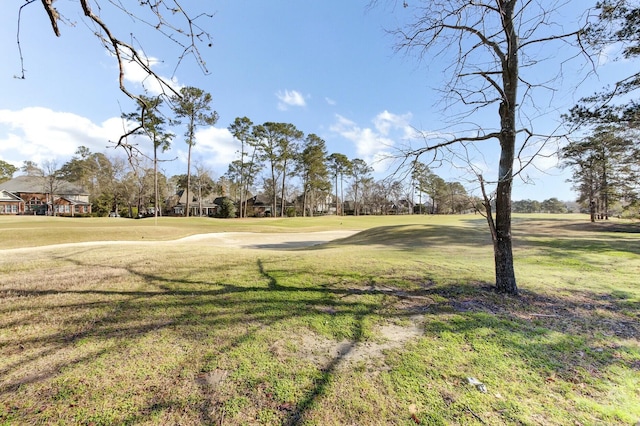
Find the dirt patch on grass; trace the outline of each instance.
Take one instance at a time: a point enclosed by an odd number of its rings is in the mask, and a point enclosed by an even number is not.
[[[351,367],[356,364],[363,364],[368,368],[386,369],[383,360],[385,351],[402,347],[411,341],[421,337],[424,333],[424,312],[434,301],[420,289],[413,291],[403,290],[385,286],[372,286],[364,289],[352,288],[345,289],[346,297],[356,297],[369,294],[383,294],[390,297],[383,308],[385,312],[392,312],[391,317],[403,319],[389,322],[375,326],[371,332],[372,338],[363,341],[345,339],[337,341],[316,333],[310,332],[292,339],[297,348],[299,357],[312,360],[313,364],[324,370],[343,370]],[[314,310],[330,315],[336,315],[340,312],[333,306],[315,306]],[[270,348],[276,355],[283,349],[279,343]]]
[[[397,324],[389,323],[374,328],[373,333],[375,338],[371,340],[362,342],[346,340],[337,341],[314,333],[307,333],[293,340],[298,348],[298,356],[311,360],[315,365],[324,370],[342,370],[353,367],[353,365],[362,363],[369,368],[375,367],[384,369],[383,360],[385,351],[402,347],[410,341],[423,335],[423,317],[417,315],[409,318],[408,324]]]

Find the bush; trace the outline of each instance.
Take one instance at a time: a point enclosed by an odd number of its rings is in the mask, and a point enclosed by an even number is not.
[[[236,209],[235,205],[232,200],[226,198],[221,201],[223,202],[222,203],[219,212],[217,216],[219,218],[235,218],[236,216]]]

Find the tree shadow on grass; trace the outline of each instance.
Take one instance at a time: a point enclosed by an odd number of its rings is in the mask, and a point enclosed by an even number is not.
[[[421,247],[456,245],[484,246],[491,247],[491,237],[486,227],[479,226],[474,222],[472,226],[424,225],[402,225],[384,226],[368,229],[351,236],[313,247],[309,247],[305,250],[319,250],[339,246],[364,246],[371,247],[380,246],[391,247],[402,250],[414,250]]]
[[[0,354],[11,358],[0,370],[0,399],[19,406],[20,402],[13,394],[33,387],[45,389],[41,396],[46,405],[64,404],[53,397],[55,385],[46,383],[79,367],[112,359],[117,363],[121,353],[144,337],[164,331],[198,345],[204,340],[216,343],[181,366],[196,375],[228,361],[229,353],[243,349],[259,335],[282,328],[304,334],[318,318],[329,325],[329,332],[344,333],[330,324],[342,321],[347,323],[348,339],[336,356],[317,366],[316,376],[296,400],[288,401],[276,398],[261,386],[243,384],[241,378],[229,379],[224,385],[230,388],[225,395],[200,385],[199,419],[207,424],[222,421],[226,399],[235,394],[255,396],[262,406],[278,413],[283,424],[300,425],[317,402],[330,394],[350,353],[367,338],[369,320],[399,320],[418,314],[426,317],[425,332],[429,335],[452,333],[471,335],[488,326],[497,330],[511,352],[525,360],[533,353],[546,359],[529,367],[541,375],[548,375],[551,365],[561,377],[569,376],[571,364],[604,366],[627,361],[616,358],[614,352],[625,348],[603,348],[603,352],[594,352],[594,345],[601,345],[601,335],[634,340],[640,333],[636,319],[640,317],[639,307],[624,305],[624,295],[603,295],[584,291],[556,297],[528,292],[517,298],[496,295],[483,283],[464,282],[452,285],[438,285],[427,277],[415,282],[412,288],[397,289],[383,279],[349,284],[312,284],[311,272],[287,265],[286,258],[267,260],[257,255],[252,271],[242,283],[217,278],[230,268],[245,268],[247,261],[192,266],[181,272],[165,273],[142,258],[113,268],[125,271],[135,289],[109,288],[107,280],[102,288],[65,287],[39,282],[27,283],[15,289],[8,283],[0,287],[3,314],[24,314],[18,318],[0,321],[0,333],[6,336]],[[185,404],[168,396],[143,394],[147,404],[117,419],[125,424],[146,421]],[[54,261],[85,270],[109,270],[109,263],[86,262],[83,251],[57,257]],[[41,319],[58,316],[63,324],[48,334],[25,335],[18,326],[35,327]],[[575,343],[575,335],[582,339],[575,351],[587,354],[567,361],[553,361],[555,356],[563,353],[563,338],[567,344]],[[78,408],[68,406],[59,408],[68,420],[79,414]],[[561,337],[553,343],[531,337],[552,332]],[[408,230],[391,229],[392,234],[409,237]],[[82,341],[95,342],[94,349],[82,350]],[[39,415],[22,412],[26,419],[38,420]],[[56,269],[50,271],[51,284],[57,282]],[[36,375],[24,375],[27,370],[37,371]]]

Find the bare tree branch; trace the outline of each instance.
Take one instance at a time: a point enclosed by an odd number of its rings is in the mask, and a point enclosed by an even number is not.
[[[52,28],[56,36],[60,37],[60,32],[58,26],[58,20],[61,18],[58,12],[53,6],[53,0],[41,0],[44,8],[50,20]]]
[[[102,0],[102,3],[108,3],[129,17],[134,21],[143,23],[152,28],[181,48],[174,71],[174,76],[178,67],[188,55],[193,56],[201,69],[205,74],[209,73],[208,69],[199,49],[198,44],[212,45],[210,35],[198,22],[202,18],[212,18],[213,14],[201,13],[195,16],[189,15],[178,0],[160,0],[136,2],[138,6],[155,17],[156,23],[134,12],[134,6],[124,3],[120,0]],[[114,33],[111,26],[100,17],[101,1],[95,1],[97,12],[92,6],[91,0],[79,0],[82,13],[95,27],[94,34],[102,42],[106,49],[116,57],[119,69],[119,86],[121,91],[131,99],[139,99],[125,84],[125,66],[127,62],[136,64],[151,78],[157,81],[161,88],[162,93],[168,96],[179,95],[172,85],[153,70],[143,48],[137,49],[131,42],[127,42],[121,37]],[[59,11],[53,6],[54,0],[41,0],[42,5],[50,20],[52,29],[56,36],[61,36],[58,23],[63,19]],[[20,9],[18,16],[18,26],[20,26],[22,8],[36,0],[28,0]],[[21,66],[22,72],[21,78],[24,78],[25,72],[23,57],[20,49]],[[172,16],[179,16],[181,24],[169,19]],[[20,37],[18,30],[18,46]],[[133,34],[127,34],[133,39]]]

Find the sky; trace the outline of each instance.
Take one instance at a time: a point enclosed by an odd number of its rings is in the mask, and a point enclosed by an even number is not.
[[[222,176],[240,148],[227,129],[236,117],[248,117],[257,125],[268,121],[292,123],[306,134],[315,133],[326,141],[328,153],[341,152],[351,159],[361,158],[374,167],[376,179],[388,177],[398,164],[382,158],[396,155],[401,148],[424,146],[424,139],[442,140],[455,129],[466,133],[476,126],[496,127],[497,113],[483,113],[472,118],[473,125],[464,128],[459,120],[460,106],[442,101],[441,90],[451,74],[451,55],[445,47],[443,56],[421,56],[396,50],[398,40],[391,32],[409,21],[413,9],[389,0],[370,7],[370,1],[219,0],[203,2],[184,0],[182,5],[193,13],[206,12],[213,16],[197,20],[212,38],[199,46],[206,71],[190,55],[179,62],[180,49],[157,32],[105,6],[101,16],[117,34],[142,48],[152,63],[154,71],[171,81],[173,87],[194,86],[211,93],[219,119],[215,126],[199,128],[191,160]],[[55,36],[39,1],[22,8],[19,43],[17,39],[18,8],[24,1],[12,0],[13,8],[5,6],[0,21],[0,159],[19,167],[24,161],[66,163],[80,145],[110,155],[123,155],[112,147],[125,127],[120,114],[135,110],[135,104],[119,91],[117,64],[93,35],[93,28],[83,19],[77,1],[58,0],[55,4],[66,20],[60,25],[61,37]],[[541,132],[549,132],[561,125],[560,114],[565,113],[580,97],[597,91],[623,73],[628,64],[597,57],[598,73],[589,75],[589,61],[582,57],[562,62],[575,53],[567,46],[558,50],[534,52],[545,64],[521,70],[524,77],[546,82],[546,73],[563,67],[563,78],[552,82],[554,90],[544,90],[534,99],[537,109],[523,112],[522,120],[534,119]],[[570,201],[577,197],[567,180],[570,171],[558,168],[553,145],[544,147],[541,154],[514,184],[513,200],[554,198]],[[497,176],[497,142],[486,142],[448,154],[451,161],[431,163],[432,171],[447,180],[460,180],[472,193],[478,190],[465,171],[471,162],[489,181]],[[186,173],[186,143],[179,127],[170,151],[162,154],[161,170],[168,176]],[[591,0],[569,0],[556,25],[574,29]],[[135,93],[158,91],[138,69],[126,67],[126,85]],[[22,75],[21,56],[24,62],[25,78],[16,78]],[[555,0],[545,0],[541,3],[559,3]]]

